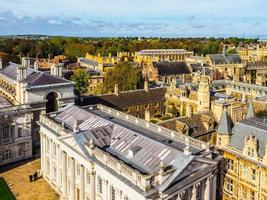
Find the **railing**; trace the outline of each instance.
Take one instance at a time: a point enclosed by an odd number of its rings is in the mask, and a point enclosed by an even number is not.
[[[170,130],[164,127],[162,127],[146,121],[124,113],[120,111],[118,111],[102,105],[97,105],[97,108],[104,112],[105,112],[113,116],[114,116],[131,123],[154,132],[158,134],[163,135],[171,139],[173,139],[201,149],[206,149],[210,147],[209,143],[200,141],[191,137],[184,135],[181,134],[175,131]]]

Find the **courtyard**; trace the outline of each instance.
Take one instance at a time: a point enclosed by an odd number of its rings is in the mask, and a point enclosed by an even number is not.
[[[0,176],[4,178],[7,184],[13,193],[17,200],[23,200],[58,200],[59,198],[58,194],[54,192],[52,188],[50,186],[43,178],[39,178],[35,181],[30,182],[29,179],[29,175],[33,174],[34,172],[38,171],[38,175],[39,175],[40,163],[40,159],[36,159],[31,161],[18,163],[11,165],[10,165],[5,169],[1,169]]]

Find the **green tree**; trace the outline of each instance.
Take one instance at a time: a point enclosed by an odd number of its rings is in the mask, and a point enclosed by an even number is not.
[[[87,89],[89,85],[89,76],[85,70],[79,69],[77,70],[75,70],[73,76],[72,74],[71,79],[74,83],[74,90],[75,94],[79,96],[87,92]]]
[[[113,92],[115,84],[118,84],[120,90],[123,91],[132,90],[142,88],[143,84],[143,80],[142,76],[141,69],[137,68],[133,63],[127,62],[123,62],[116,65],[115,65],[113,69],[108,70],[105,75],[103,86],[103,92],[107,93],[109,92]]]

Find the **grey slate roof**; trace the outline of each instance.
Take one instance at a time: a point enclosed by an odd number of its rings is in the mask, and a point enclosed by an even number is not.
[[[250,101],[246,116],[246,118],[256,117],[255,116],[255,112],[252,101]]]
[[[153,62],[153,66],[158,69],[159,75],[162,76],[169,75],[173,75],[190,74],[191,73],[188,66],[185,62]]]
[[[262,159],[265,154],[265,147],[267,143],[267,125],[264,119],[253,117],[254,118],[245,119],[241,121],[236,123],[232,130],[233,135],[231,137],[230,146],[232,146],[242,151],[244,147],[245,144],[245,140],[246,136],[254,135],[258,141],[258,149],[259,155]]]
[[[1,74],[3,74],[12,79],[15,81],[17,80],[17,69],[19,66],[19,65],[15,63],[9,62],[7,66],[1,70],[0,71]],[[27,76],[29,76],[34,73],[35,73],[35,70],[28,68],[27,71]]]
[[[8,107],[13,105],[5,98],[6,97],[0,96],[0,97],[0,108],[3,108]]]
[[[213,64],[227,64],[236,63],[234,64],[238,63],[240,64],[242,62],[240,56],[237,54],[213,54],[209,55],[209,56]]]
[[[223,111],[223,113],[222,113],[220,121],[217,129],[217,133],[221,134],[222,135],[230,135],[232,134],[231,127],[231,122],[229,117],[227,111]]]
[[[82,97],[80,102],[78,104],[81,106],[100,104],[110,107],[115,108],[124,108],[132,106],[141,105],[157,102],[161,101],[165,101],[165,98],[166,88],[152,88],[147,91],[143,89],[139,90],[135,90],[122,92],[117,95],[115,94],[107,94],[95,96],[88,96]]]
[[[174,161],[178,163],[180,158],[188,165],[192,160],[191,156],[185,157],[183,152],[149,138],[141,133],[119,124],[107,120],[87,110],[87,111],[76,106],[70,106],[53,118],[54,120],[61,124],[64,122],[65,126],[72,130],[74,120],[76,119],[80,122],[78,126],[88,140],[93,139],[96,145],[106,151],[145,174],[152,174],[158,172],[160,168],[160,163],[163,162],[165,166],[170,166]],[[129,150],[137,149],[133,156],[129,156]],[[186,157],[188,161],[186,162]]]
[[[48,85],[64,83],[71,83],[71,82],[62,78],[49,74],[45,72],[37,71],[33,69],[29,68],[27,68],[27,75],[26,79],[22,80],[27,84],[28,87],[35,86]],[[20,65],[10,62],[9,63],[4,69],[0,70],[0,74],[2,74],[10,78],[15,81],[17,81],[17,69]]]

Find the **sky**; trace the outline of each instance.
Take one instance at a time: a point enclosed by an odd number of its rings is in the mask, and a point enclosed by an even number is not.
[[[15,35],[32,34],[55,35],[70,36],[93,37],[179,37],[229,37],[233,36],[240,37],[263,37],[267,38],[267,0],[0,0],[0,35]]]

